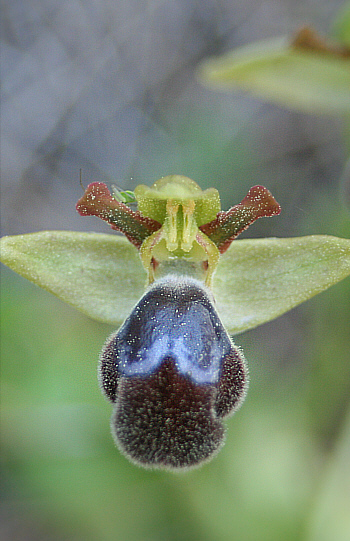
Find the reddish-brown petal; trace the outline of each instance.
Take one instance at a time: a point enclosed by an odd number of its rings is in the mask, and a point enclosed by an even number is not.
[[[216,245],[221,253],[224,253],[228,248],[233,240],[258,218],[263,217],[268,217],[279,214],[281,210],[280,206],[268,190],[263,186],[254,186],[249,191],[246,197],[242,200],[240,204],[234,206],[227,211],[222,211],[218,213],[216,219],[208,223],[201,226],[200,230],[208,236]]]
[[[144,216],[138,211],[133,211],[125,204],[114,199],[110,193],[108,188],[104,183],[95,182],[88,185],[84,194],[77,204],[75,209],[83,216],[89,216],[93,215],[97,216],[110,224],[112,228],[123,233],[133,245],[139,248],[144,240],[161,227],[160,223],[150,218]]]

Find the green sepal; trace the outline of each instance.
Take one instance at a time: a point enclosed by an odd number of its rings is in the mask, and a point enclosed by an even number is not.
[[[228,330],[234,334],[248,330],[274,319],[341,280],[350,275],[350,240],[326,235],[313,235],[304,237],[286,238],[272,238],[235,240],[227,251],[220,258],[213,281],[213,290],[219,314]]]
[[[338,282],[350,274],[350,240],[329,236],[309,236],[286,239],[268,238],[262,239],[236,240],[220,258],[213,280],[213,291],[218,311],[228,331],[232,333],[243,332],[273,319]],[[61,231],[48,231],[1,238],[1,260],[14,271],[57,296],[94,319],[119,326],[128,315],[145,290],[146,274],[141,263],[139,253],[125,238],[115,235]]]
[[[3,237],[0,241],[1,253],[1,261],[20,275],[48,291],[92,318],[102,322],[118,325],[127,317],[135,304],[144,292],[146,281],[146,273],[142,266],[138,250],[124,237],[116,235],[62,231],[45,231],[23,235]]]

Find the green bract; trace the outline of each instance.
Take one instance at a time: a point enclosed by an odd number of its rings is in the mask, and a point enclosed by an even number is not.
[[[129,238],[113,235],[64,231],[48,231],[1,238],[1,261],[22,276],[49,291],[94,319],[115,325],[121,324],[143,293],[148,283],[169,272],[195,276],[212,288],[218,311],[226,328],[232,333],[239,333],[271,320],[346,277],[350,274],[350,240],[327,236],[311,236],[287,239],[272,238],[251,240],[232,240],[258,217],[279,214],[279,206],[267,190],[260,186],[252,188],[240,204],[225,212],[220,210],[218,192],[213,189],[202,192],[196,184],[186,177],[170,176],[157,181],[151,189],[141,185],[134,190],[141,211],[134,212],[110,195],[106,186],[96,183],[89,186],[76,207],[82,215],[97,214]]]

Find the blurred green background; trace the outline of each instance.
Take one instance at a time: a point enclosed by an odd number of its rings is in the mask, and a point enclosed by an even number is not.
[[[145,471],[129,463],[116,449],[109,431],[110,406],[101,395],[97,382],[97,359],[103,343],[113,329],[89,319],[2,267],[1,298],[1,491],[0,538],[6,541],[348,541],[350,534],[350,282],[349,278],[276,320],[235,338],[243,348],[250,368],[250,387],[245,404],[228,422],[227,444],[212,462],[185,475]],[[45,229],[91,230],[109,232],[106,225],[93,218],[84,219],[75,214],[74,204],[80,196],[79,171],[82,167],[84,185],[91,181],[113,182],[126,190],[171,173],[186,174],[205,188],[215,186],[220,190],[224,209],[240,201],[253,184],[265,184],[283,207],[281,216],[259,221],[244,236],[290,236],[318,234],[350,237],[350,171],[346,166],[345,119],[311,116],[285,110],[238,93],[216,93],[199,85],[193,72],[200,60],[254,40],[289,33],[305,21],[326,35],[343,1],[213,1],[66,1],[13,0],[4,2],[3,32],[2,195],[2,234],[16,234]]]

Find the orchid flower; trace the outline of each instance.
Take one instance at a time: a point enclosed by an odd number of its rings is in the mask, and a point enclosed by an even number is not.
[[[323,235],[316,235],[294,238],[234,239],[258,218],[279,215],[281,208],[264,186],[253,186],[242,201],[227,211],[221,211],[219,193],[214,187],[204,191],[192,180],[179,175],[171,175],[156,181],[152,187],[137,186],[134,192],[110,192],[106,185],[96,182],[89,185],[76,207],[81,216],[98,216],[123,235],[50,231],[1,238],[1,260],[14,271],[57,296],[94,319],[114,325],[119,329],[108,338],[100,356],[99,377],[102,391],[113,404],[112,432],[119,449],[132,461],[147,468],[186,469],[197,466],[211,459],[223,444],[225,436],[224,420],[242,405],[247,389],[248,373],[243,353],[230,336],[270,321],[346,277],[350,274],[350,240]],[[133,210],[127,205],[135,200],[139,209]]]

